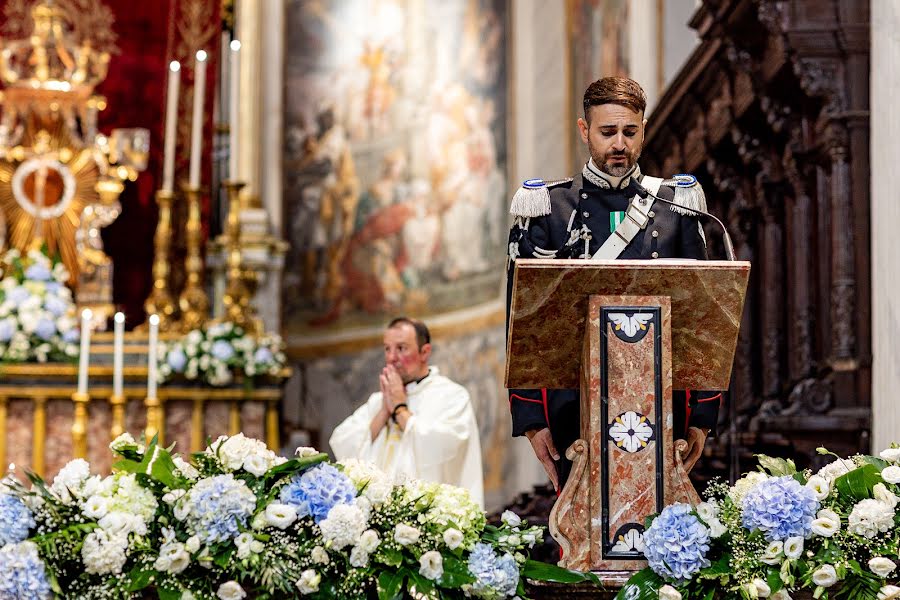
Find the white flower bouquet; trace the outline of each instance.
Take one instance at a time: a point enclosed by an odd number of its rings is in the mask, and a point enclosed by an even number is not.
[[[79,332],[71,290],[65,285],[70,275],[62,263],[53,261],[40,251],[32,250],[23,256],[17,249],[11,249],[3,257],[3,277],[0,281],[0,362],[55,361],[72,361],[77,357]]]
[[[649,567],[633,576],[616,598],[641,599],[728,598],[788,600],[799,593],[816,599],[877,600],[900,599],[897,564],[900,559],[900,516],[897,512],[900,477],[900,448],[892,447],[875,456],[858,455],[845,459],[838,458],[817,472],[797,470],[793,461],[760,456],[760,470],[746,475],[732,486],[713,484],[707,492],[709,499],[695,507],[684,504],[671,505],[649,520],[644,539]],[[820,454],[829,454],[823,447]]]
[[[198,380],[213,386],[225,386],[233,382],[236,374],[242,374],[247,382],[262,376],[279,377],[286,364],[282,341],[279,336],[272,334],[256,337],[249,335],[240,327],[228,321],[193,330],[177,341],[160,346],[160,364],[158,372],[161,383],[178,375],[190,380]]]
[[[529,527],[510,512],[497,527],[486,524],[484,513],[461,488],[412,480],[396,482],[372,466],[355,461],[329,463],[326,455],[304,447],[290,461],[274,454],[261,442],[240,435],[219,438],[189,462],[152,442],[146,448],[126,433],[110,445],[121,458],[108,478],[92,474],[85,460],[71,461],[49,485],[32,475],[30,488],[8,476],[0,487],[0,598],[33,600],[54,597],[86,599],[159,597],[164,600],[312,598],[328,599],[477,597],[494,599],[524,596],[523,577],[555,581],[596,581],[595,577],[528,560],[528,548],[543,536],[540,527]]]

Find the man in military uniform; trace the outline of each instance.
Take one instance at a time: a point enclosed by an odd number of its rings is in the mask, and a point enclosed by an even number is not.
[[[509,305],[515,262],[519,258],[643,259],[672,258],[707,259],[705,239],[693,208],[706,211],[702,190],[694,177],[681,175],[669,181],[642,175],[638,163],[644,139],[646,98],[642,89],[634,80],[618,77],[605,77],[589,85],[583,97],[584,115],[577,124],[591,156],[581,172],[570,179],[547,183],[529,179],[513,198],[511,212],[515,217],[509,238],[507,313]],[[579,390],[508,390],[514,437],[526,435],[557,491],[566,480],[571,464],[562,454],[580,435]],[[687,436],[677,446],[689,471],[702,451],[707,433],[715,428],[721,392],[675,392],[673,398],[676,436]],[[635,215],[644,227],[619,224]],[[676,204],[671,205],[655,200],[643,190]]]

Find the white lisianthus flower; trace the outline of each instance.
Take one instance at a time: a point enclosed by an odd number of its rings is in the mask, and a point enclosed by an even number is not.
[[[238,582],[232,580],[222,584],[217,591],[217,596],[222,600],[241,600],[247,596],[246,592],[243,589]]]
[[[265,513],[266,519],[269,524],[282,530],[286,529],[294,523],[297,519],[296,508],[290,505],[278,503],[271,503],[266,508]]]
[[[769,597],[771,593],[771,589],[767,583],[763,579],[757,578],[752,581],[750,585],[755,588],[757,597],[761,598],[765,598]]]
[[[358,568],[364,568],[368,566],[369,562],[369,554],[361,549],[358,545],[352,548],[349,561],[352,566]]]
[[[319,546],[315,546],[311,553],[311,558],[313,562],[317,564],[324,565],[328,564],[330,561],[328,554],[323,547]]]
[[[197,552],[200,547],[200,541],[198,536],[194,535],[186,539],[185,546],[186,550],[192,554]]]
[[[770,596],[771,600],[792,600],[792,598],[786,589],[783,588],[774,593]]]
[[[900,599],[900,587],[892,585],[886,585],[880,589],[877,595],[877,600],[889,600]]]
[[[841,523],[839,515],[830,509],[822,509],[817,514],[817,518],[812,521],[811,526],[812,532],[823,537],[831,537],[841,529]]]
[[[443,536],[444,542],[450,550],[455,550],[461,545],[464,540],[464,535],[457,529],[451,527],[444,531]]]
[[[356,542],[367,527],[367,521],[362,511],[355,505],[338,504],[331,508],[327,516],[319,525],[323,538],[326,542],[331,541],[335,549],[339,550]]]
[[[890,491],[883,483],[878,483],[873,488],[874,498],[883,502],[888,505],[893,509],[897,507],[898,500],[897,496]]]
[[[709,524],[714,519],[718,518],[719,509],[717,504],[713,501],[705,501],[707,502],[702,502],[696,506],[696,510],[697,514],[705,523]]]
[[[303,458],[319,454],[319,452],[316,448],[310,447],[301,447],[296,448],[295,452],[295,456],[299,458]]]
[[[394,532],[394,540],[398,542],[401,545],[406,546],[417,543],[421,535],[421,531],[414,527],[401,523],[396,525]]]
[[[856,464],[852,460],[846,459],[837,459],[837,460],[821,468],[817,474],[822,477],[830,481],[832,481],[856,468]]]
[[[659,600],[682,600],[682,594],[676,589],[670,585],[664,585],[659,591]]]
[[[192,465],[179,456],[173,456],[173,461],[176,467],[181,474],[188,479],[195,480],[199,478],[199,471]]]
[[[888,504],[879,500],[871,499],[864,499],[855,505],[848,518],[848,529],[851,533],[871,539],[880,532],[885,532],[892,528],[894,520],[894,509]]]
[[[715,539],[719,538],[727,532],[727,527],[717,518],[715,518],[710,520],[707,524],[709,528],[710,536]]]
[[[804,538],[800,536],[793,536],[786,539],[784,543],[784,552],[785,556],[791,559],[799,559],[804,549]]]
[[[246,457],[243,462],[243,469],[248,472],[258,477],[262,477],[269,469],[271,464],[266,457],[254,454]]]
[[[889,448],[880,452],[880,457],[885,460],[891,462],[900,462],[900,448]]]
[[[868,561],[868,567],[872,572],[882,578],[886,578],[895,570],[897,565],[891,560],[885,557],[874,557]]]
[[[817,585],[825,588],[830,587],[838,581],[837,575],[834,566],[827,564],[818,568],[812,575],[812,581]]]
[[[509,510],[505,510],[501,516],[501,521],[507,525],[511,527],[518,527],[521,523],[521,518],[514,512]]]
[[[138,451],[142,452],[142,447],[138,445],[136,441],[130,433],[124,432],[114,439],[109,445],[110,450],[117,451],[126,446],[138,446]]]
[[[820,501],[826,499],[830,491],[831,486],[828,479],[818,475],[814,475],[806,482],[806,487],[814,491],[816,499]]]
[[[784,546],[784,542],[777,540],[769,543],[760,559],[764,563],[772,566],[780,564]]]
[[[895,465],[891,465],[882,470],[881,477],[887,482],[892,484],[896,484],[900,483],[900,466]]]
[[[89,518],[97,520],[101,519],[107,514],[109,503],[107,498],[97,495],[93,495],[82,503],[82,513]]]
[[[438,552],[433,550],[425,553],[420,557],[420,564],[419,573],[428,579],[433,580],[439,579],[443,574],[443,562],[442,555]]]
[[[312,569],[307,569],[301,573],[300,579],[296,583],[298,589],[302,595],[312,594],[318,591],[322,576]]]
[[[234,539],[234,543],[237,549],[236,556],[240,559],[245,559],[249,557],[251,553],[251,544],[254,540],[253,535],[247,532],[243,532]]]
[[[158,558],[154,563],[154,568],[157,570],[175,574],[182,572],[190,563],[190,555],[186,550],[184,544],[174,541],[162,545]]]
[[[163,495],[162,500],[167,504],[172,505],[179,499],[187,493],[187,491],[183,489],[177,489],[169,492]]]
[[[375,551],[379,545],[381,541],[376,530],[368,529],[363,533],[358,542],[357,546],[367,553],[371,553]]]

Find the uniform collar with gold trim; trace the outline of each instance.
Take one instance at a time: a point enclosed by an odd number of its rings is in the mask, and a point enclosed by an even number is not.
[[[616,190],[623,189],[629,185],[632,177],[640,180],[641,172],[637,162],[632,169],[622,177],[615,177],[603,172],[599,169],[591,158],[585,165],[582,172],[583,177],[595,185],[603,189],[611,189]]]

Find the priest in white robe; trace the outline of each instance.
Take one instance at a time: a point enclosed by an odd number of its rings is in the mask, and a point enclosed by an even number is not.
[[[380,391],[372,394],[366,402],[334,430],[330,440],[331,447],[337,459],[355,458],[373,463],[390,475],[405,475],[429,481],[451,484],[468,489],[474,501],[483,507],[483,476],[480,442],[474,411],[465,388],[440,374],[437,368],[428,364],[431,352],[430,335],[426,326],[419,321],[402,317],[392,320],[384,334],[385,367],[379,377]]]

